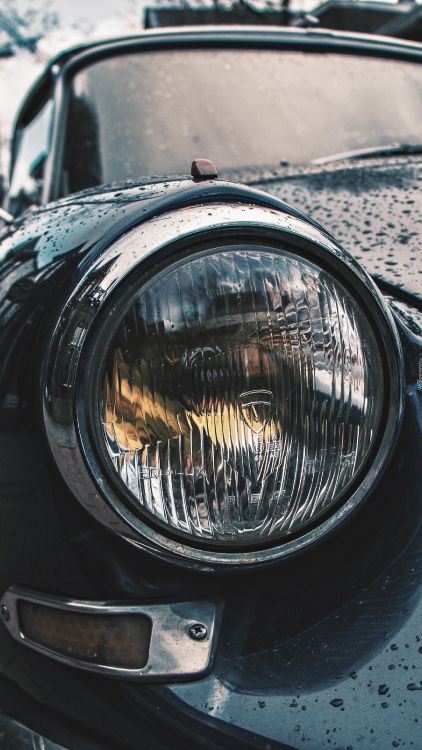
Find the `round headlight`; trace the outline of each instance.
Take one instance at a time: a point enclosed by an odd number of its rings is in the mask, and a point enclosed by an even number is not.
[[[98,520],[130,541],[172,560],[202,566],[254,564],[269,561],[304,547],[340,524],[365,499],[389,457],[402,414],[401,354],[396,329],[376,289],[359,265],[320,230],[301,219],[259,205],[212,205],[185,207],[137,227],[84,263],[74,290],[66,302],[52,337],[45,370],[44,419],[52,452],[72,492]]]
[[[328,272],[282,248],[240,245],[205,250],[166,267],[121,304],[121,313],[101,338],[100,350],[105,354],[98,367],[97,434],[110,467],[135,510],[170,533],[203,545],[260,546],[301,532],[337,505],[361,470],[377,437],[384,397],[381,357],[375,337],[354,297]]]

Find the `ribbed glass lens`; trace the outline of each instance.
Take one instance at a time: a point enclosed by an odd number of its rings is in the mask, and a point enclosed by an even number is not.
[[[352,296],[333,276],[310,262],[285,251],[253,246],[220,249],[192,256],[168,267],[141,288],[125,312],[108,345],[101,373],[100,418],[106,452],[143,518],[152,518],[173,533],[199,542],[237,546],[276,542],[300,532],[332,508],[349,487],[367,457],[376,436],[383,397],[383,380],[379,349],[367,319]]]

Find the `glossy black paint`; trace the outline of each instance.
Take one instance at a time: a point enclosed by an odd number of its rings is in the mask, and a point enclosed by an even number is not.
[[[292,167],[264,170],[261,174],[239,173],[231,175],[241,181],[267,191],[306,213],[328,230],[344,248],[350,252],[377,282],[382,290],[388,293],[393,289],[394,293],[420,306],[422,302],[422,266],[419,258],[421,235],[422,209],[422,160],[420,156],[352,160],[300,168]]]
[[[210,702],[207,681],[184,688],[155,687],[109,681],[63,667],[12,642],[5,628],[0,628],[0,663],[2,674],[48,710],[84,727],[106,745],[136,748],[145,730],[152,747],[176,747],[186,742],[184,712],[195,708],[193,727],[214,715],[250,730],[250,716],[268,740],[251,739],[249,734],[232,737],[233,725],[218,725],[216,731],[228,732],[222,746],[298,746],[291,741],[299,710],[301,730],[318,747],[326,742],[324,721],[333,723],[341,735],[347,712],[352,711],[356,681],[346,675],[355,671],[361,680],[373,657],[386,649],[399,629],[409,641],[409,668],[421,658],[412,630],[421,612],[420,585],[422,560],[421,495],[417,468],[422,426],[421,394],[417,390],[415,358],[420,339],[399,319],[408,375],[405,420],[391,464],[365,506],[340,532],[311,551],[264,572],[212,577],[172,568],[123,542],[97,525],[68,492],[49,455],[42,429],[38,380],[44,345],[74,271],[94,243],[108,244],[126,228],[169,207],[207,199],[256,200],[277,207],[278,199],[220,182],[171,181],[87,192],[25,215],[4,233],[1,245],[0,309],[1,387],[0,457],[2,530],[0,550],[0,590],[12,584],[77,598],[146,601],[219,595],[226,602],[217,660],[211,677],[221,682],[228,693],[225,703]],[[343,713],[328,702],[317,705],[320,722],[300,708],[312,690],[323,697],[328,686],[335,693],[338,675],[342,674]],[[409,691],[403,682],[397,694],[408,712],[408,737],[417,747],[419,690]],[[279,697],[284,719],[274,731],[274,711],[259,706]],[[391,682],[388,658],[382,662],[379,684]],[[373,736],[368,735],[378,747],[385,747],[385,735]],[[421,671],[411,670],[408,676],[417,686]],[[371,712],[383,711],[376,697]],[[211,736],[203,744],[213,748]],[[235,703],[240,693],[244,704]]]
[[[406,399],[405,418],[390,465],[360,511],[339,532],[308,552],[264,571],[212,576],[188,571],[159,562],[100,527],[70,495],[49,454],[42,426],[39,386],[41,363],[51,328],[75,272],[91,248],[105,246],[130,227],[169,208],[212,199],[250,201],[249,189],[216,182],[196,184],[189,180],[150,180],[135,184],[94,189],[25,214],[0,235],[0,592],[13,584],[68,597],[142,602],[218,596],[226,604],[215,668],[205,681],[174,687],[128,684],[69,669],[13,642],[6,629],[0,626],[0,703],[5,711],[57,742],[83,750],[102,748],[289,748],[422,746],[422,617],[422,496],[419,464],[422,427],[422,392],[417,386],[422,337],[419,312],[422,296],[415,258],[421,235],[420,158],[409,157],[305,169],[236,175],[239,179],[269,191],[274,197],[253,191],[254,200],[278,209],[281,197],[319,221],[378,278],[381,288],[410,303],[406,314],[393,300],[391,304],[400,333],[406,364]],[[303,44],[305,38],[327,48],[339,43],[334,35],[291,31],[289,44]],[[348,38],[348,49],[367,44],[367,52],[391,53],[391,44]],[[229,32],[226,37],[245,43],[244,32]],[[217,44],[216,32],[200,35]],[[271,30],[276,44],[282,37]]]

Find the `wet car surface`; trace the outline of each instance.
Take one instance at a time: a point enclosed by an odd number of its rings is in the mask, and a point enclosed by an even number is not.
[[[419,361],[422,336],[420,245],[421,227],[421,158],[415,153],[317,164],[221,170],[220,180],[157,177],[98,186],[26,212],[1,234],[0,304],[2,493],[1,590],[14,586],[70,599],[154,603],[208,599],[224,605],[214,663],[208,674],[195,681],[170,684],[138,683],[78,670],[19,644],[4,627],[0,636],[1,687],[3,712],[62,747],[138,747],[141,740],[149,747],[228,747],[297,748],[418,747],[422,742],[420,710],[422,695],[421,568],[421,495],[419,471],[422,421]],[[388,462],[364,501],[344,524],[290,558],[281,559],[269,567],[250,566],[244,570],[216,570],[205,561],[201,568],[177,565],[129,542],[93,517],[75,499],[53,459],[42,426],[39,388],[47,351],[63,300],[74,289],[79,270],[133,229],[151,223],[158,226],[164,215],[193,207],[202,215],[216,202],[248,214],[251,201],[271,212],[285,212],[288,221],[301,221],[306,213],[310,237],[318,221],[375,280],[393,314],[403,354],[403,415]],[[96,307],[95,299],[87,305],[87,315]]]

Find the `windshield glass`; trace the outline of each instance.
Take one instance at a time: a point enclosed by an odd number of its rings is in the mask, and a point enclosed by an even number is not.
[[[81,70],[72,78],[64,164],[63,193],[73,192],[93,185],[157,174],[187,174],[195,157],[212,159],[220,170],[278,164],[285,161],[298,164],[361,148],[400,143],[422,143],[422,66],[415,63],[355,55],[252,49],[193,49],[139,52],[110,57]]]

